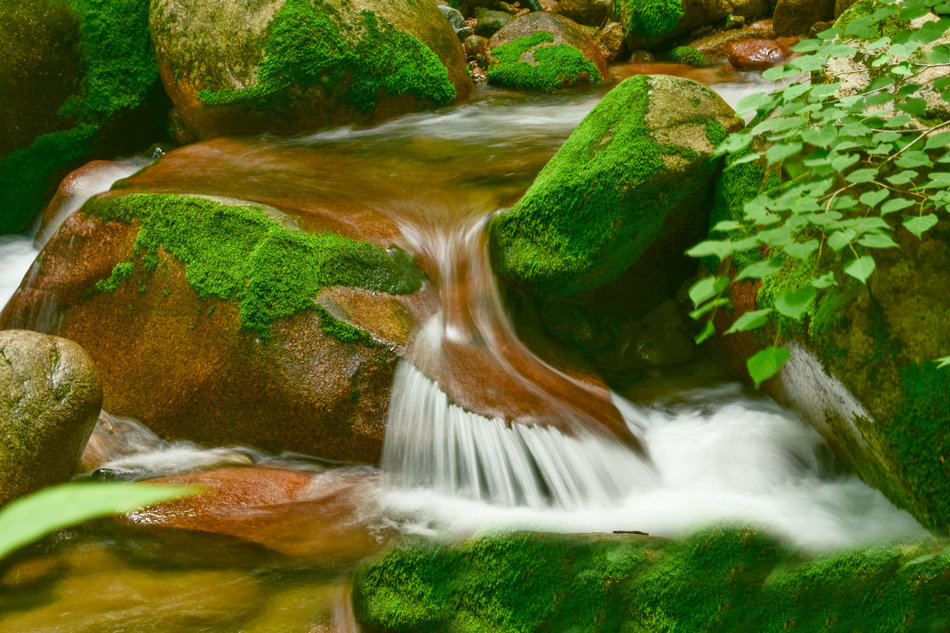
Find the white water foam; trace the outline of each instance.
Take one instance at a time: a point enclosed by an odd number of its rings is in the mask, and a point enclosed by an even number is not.
[[[33,246],[33,238],[26,234],[0,235],[0,311],[4,307],[19,286],[24,276],[29,269],[38,252]]]
[[[884,540],[926,538],[927,532],[907,513],[896,508],[879,493],[853,476],[825,473],[815,455],[822,443],[821,437],[792,414],[766,398],[750,398],[737,385],[682,394],[679,404],[642,409],[616,396],[615,401],[628,423],[641,431],[656,470],[657,482],[654,486],[635,486],[613,506],[586,504],[564,508],[553,507],[505,506],[468,498],[439,489],[397,485],[378,490],[378,501],[384,515],[406,532],[461,539],[483,530],[508,530],[525,529],[576,532],[641,531],[660,536],[676,536],[715,522],[745,522],[761,525],[799,545],[816,549],[877,542]]]
[[[633,490],[652,486],[655,481],[653,473],[640,457],[617,442],[591,433],[570,437],[555,428],[506,423],[500,418],[489,418],[467,411],[451,402],[439,386],[408,362],[402,361],[396,373],[381,466],[402,485],[427,487],[440,492],[510,506],[575,508],[608,506],[626,497]]]

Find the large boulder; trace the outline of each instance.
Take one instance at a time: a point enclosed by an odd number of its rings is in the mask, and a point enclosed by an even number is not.
[[[434,0],[269,0],[210,2],[198,0],[158,0],[151,3],[150,26],[163,82],[176,108],[179,136],[206,138],[226,134],[251,134],[266,131],[288,134],[354,122],[367,123],[428,107],[445,105],[467,96],[471,88],[459,39]]]
[[[164,136],[168,103],[161,86],[148,31],[148,2],[125,0],[55,2],[48,0],[21,0],[0,4],[0,56],[4,61],[0,76],[0,210],[0,234],[25,230],[53,190],[59,177],[90,158],[111,158],[118,154],[133,152]]]
[[[614,0],[543,0],[541,4],[544,10],[559,14],[569,18],[580,24],[590,26],[599,27],[604,24],[611,12]]]
[[[718,161],[711,157],[712,150],[725,134],[741,125],[731,108],[717,95],[699,83],[677,77],[640,75],[624,81],[610,92],[582,122],[540,174],[533,185],[514,207],[493,217],[490,227],[492,261],[497,273],[512,285],[547,299],[575,300],[622,279],[633,282],[644,262],[671,268],[671,253],[682,253],[699,231],[704,231]],[[638,299],[628,294],[623,300],[630,306]],[[659,253],[655,247],[662,242],[664,249]]]
[[[323,231],[329,226],[303,214],[288,216],[271,207],[233,199],[144,193],[95,198],[68,219],[47,245],[31,274],[32,282],[19,290],[0,317],[2,323],[70,336],[90,349],[104,376],[104,407],[112,413],[138,418],[167,439],[188,439],[213,445],[248,444],[272,451],[293,450],[342,460],[375,462],[381,449],[390,387],[399,357],[396,353],[416,321],[412,304],[397,297],[418,289],[422,276],[411,259],[401,251]],[[363,223],[363,233],[389,246],[385,226],[375,230]]]
[[[68,481],[76,470],[84,446],[98,418],[102,402],[102,389],[94,362],[79,345],[69,340],[28,331],[0,330],[0,505],[46,486]]]
[[[581,26],[564,16],[546,12],[531,12],[512,21],[495,33],[489,42],[492,59],[488,69],[488,80],[492,84],[514,88],[544,90],[551,92],[566,87],[597,84],[607,77],[607,63],[599,47]]]

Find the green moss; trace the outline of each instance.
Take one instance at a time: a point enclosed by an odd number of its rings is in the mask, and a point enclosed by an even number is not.
[[[55,178],[89,154],[103,129],[122,114],[143,105],[159,82],[159,76],[148,28],[148,3],[140,0],[63,0],[79,19],[79,44],[82,78],[80,92],[68,98],[59,110],[60,117],[74,125],[70,129],[41,136],[28,147],[17,150],[0,163],[0,189],[4,192],[0,214],[0,233],[25,229],[55,186]]]
[[[867,548],[812,557],[797,553],[767,534],[752,528],[713,528],[678,543],[645,538],[567,536],[528,534],[483,538],[455,547],[414,546],[393,550],[359,567],[354,579],[354,606],[358,621],[367,633],[426,631],[472,631],[518,633],[550,631],[621,633],[664,631],[668,633],[822,631],[844,633],[859,631],[918,632],[943,630],[950,624],[945,583],[950,575],[950,550],[945,543]]]
[[[553,92],[563,88],[581,83],[596,84],[603,80],[596,66],[577,49],[566,44],[553,44],[555,40],[552,34],[545,32],[539,32],[530,36],[518,38],[492,50],[493,61],[487,72],[489,82],[496,85]],[[530,62],[523,59],[526,55],[530,57]]]
[[[904,367],[901,372],[901,385],[904,397],[892,421],[880,427],[881,436],[893,452],[901,481],[914,492],[919,510],[914,514],[923,516],[923,522],[944,532],[950,531],[950,370],[938,369],[933,362]]]
[[[187,279],[201,298],[239,301],[243,327],[255,329],[266,337],[273,320],[316,307],[313,300],[320,288],[333,285],[353,286],[397,294],[415,292],[421,285],[421,274],[409,256],[395,249],[388,252],[369,242],[356,241],[330,233],[311,235],[288,230],[253,207],[230,206],[202,198],[176,195],[134,194],[93,200],[85,208],[87,213],[108,220],[127,222],[136,220],[142,224],[134,246],[147,271],[156,268],[160,248],[185,264]],[[325,321],[323,325],[343,340],[360,338],[355,332]]]
[[[322,329],[325,333],[330,335],[345,343],[359,343],[372,346],[376,344],[371,334],[361,329],[348,324],[336,318],[328,311],[320,305],[315,307],[320,319]]]
[[[696,67],[704,67],[709,65],[709,61],[702,52],[692,47],[686,46],[679,46],[670,50],[667,56],[671,61]]]
[[[134,271],[134,264],[131,262],[123,262],[115,265],[109,277],[96,282],[92,288],[85,294],[89,296],[100,293],[113,293],[121,283],[130,277]]]
[[[398,29],[372,12],[363,11],[357,43],[352,45],[335,19],[336,12],[323,0],[287,0],[268,28],[268,34],[263,46],[265,54],[256,86],[243,90],[208,87],[197,94],[208,105],[242,104],[265,110],[288,108],[303,90],[316,90],[363,112],[371,111],[381,97],[407,94],[440,105],[451,103],[456,97],[456,92],[448,77],[448,72],[436,55],[418,39]]]
[[[620,0],[626,4],[631,14],[631,21],[629,30],[636,35],[651,37],[660,36],[672,30],[684,13],[681,0]]]
[[[691,160],[700,156],[693,150],[676,146],[661,146],[653,136],[645,118],[651,105],[649,79],[641,74],[619,84],[590,112],[539,175],[522,199],[511,210],[495,215],[490,225],[492,263],[498,274],[546,298],[571,298],[616,279],[638,259],[660,234],[672,211],[685,199],[696,194],[698,185],[673,178],[653,180],[664,165],[664,156],[678,155]],[[711,162],[694,171],[695,182],[702,182],[715,165]]]
[[[99,130],[98,126],[81,124],[71,129],[40,136],[28,147],[13,151],[0,165],[0,189],[3,193],[0,209],[0,234],[20,231],[26,229],[47,198],[53,185],[51,178],[65,170],[88,154],[94,144]]]

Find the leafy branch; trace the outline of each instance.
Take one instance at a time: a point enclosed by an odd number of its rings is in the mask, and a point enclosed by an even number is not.
[[[744,280],[767,280],[790,264],[804,263],[812,275],[759,308],[741,315],[724,334],[755,330],[781,318],[802,322],[821,294],[838,292],[848,276],[865,285],[876,269],[875,252],[899,247],[892,237],[901,227],[921,240],[939,222],[940,214],[950,211],[950,131],[946,113],[950,97],[950,77],[933,70],[950,67],[950,48],[944,43],[950,26],[950,3],[945,0],[883,0],[873,14],[853,19],[844,29],[832,28],[794,46],[801,55],[763,74],[767,79],[790,82],[780,90],[748,96],[739,102],[738,111],[754,114],[749,127],[726,138],[716,151],[732,166],[755,162],[782,183],[766,187],[745,204],[741,218],[719,222],[711,230],[726,237],[706,240],[686,252],[694,257],[719,259],[719,272],[696,281],[689,293],[695,307],[692,317],[706,322],[697,343],[716,333],[714,319],[719,309],[729,304],[730,286]],[[756,386],[777,373],[789,358],[789,351],[773,344],[749,359],[747,367]],[[887,24],[906,25],[892,36],[878,36]],[[739,269],[735,256],[743,254],[758,260]],[[936,362],[950,367],[950,356]],[[862,75],[856,89],[853,75]]]

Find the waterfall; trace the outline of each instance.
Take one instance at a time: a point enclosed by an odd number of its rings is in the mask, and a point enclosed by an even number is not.
[[[381,465],[400,485],[424,487],[463,497],[481,499],[505,506],[552,507],[571,509],[618,504],[633,491],[654,485],[654,475],[643,455],[632,448],[640,445],[617,412],[622,429],[597,416],[598,410],[615,411],[606,390],[598,398],[590,388],[539,360],[517,340],[505,315],[486,254],[483,219],[453,230],[417,224],[402,227],[439,289],[441,310],[416,334],[407,360],[401,361],[394,383]]]

